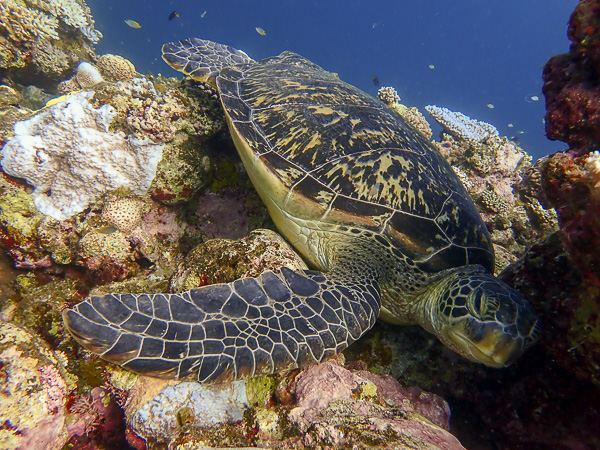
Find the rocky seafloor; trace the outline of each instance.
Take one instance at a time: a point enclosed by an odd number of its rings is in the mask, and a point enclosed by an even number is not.
[[[93,20],[83,1],[7,1],[0,6],[0,246],[4,254],[0,262],[0,448],[44,449],[257,447],[272,448],[456,448],[485,449],[542,448],[591,449],[600,447],[597,425],[600,385],[600,239],[600,140],[598,136],[600,1],[580,1],[569,25],[571,52],[551,59],[543,70],[547,136],[564,141],[570,148],[535,162],[517,144],[499,135],[493,126],[434,105],[423,111],[401,105],[392,88],[381,89],[379,96],[429,139],[451,163],[477,205],[492,236],[497,255],[496,274],[529,298],[544,324],[541,341],[507,370],[489,369],[461,359],[422,330],[378,323],[366,336],[334,360],[303,370],[216,386],[150,379],[125,372],[81,348],[64,329],[60,312],[94,292],[178,292],[202,285],[229,281],[280,266],[303,268],[304,263],[278,234],[247,177],[226,130],[216,92],[201,83],[139,74],[130,62],[116,55],[95,55]],[[434,137],[423,112],[441,125],[443,132]]]

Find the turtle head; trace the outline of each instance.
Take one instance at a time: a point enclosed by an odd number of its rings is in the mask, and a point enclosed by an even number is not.
[[[536,342],[540,333],[539,321],[531,305],[517,292],[501,281],[486,273],[462,273],[458,271],[446,277],[443,289],[439,290],[429,309],[432,330],[445,345],[470,360],[497,368],[509,366],[530,346]]]

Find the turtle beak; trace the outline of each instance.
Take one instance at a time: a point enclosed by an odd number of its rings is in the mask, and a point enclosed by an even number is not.
[[[446,337],[452,342],[452,348],[459,353],[472,361],[481,363],[487,366],[498,368],[509,367],[523,352],[525,346],[522,337],[515,337],[507,334],[501,326],[494,322],[477,322],[466,319],[453,325]]]

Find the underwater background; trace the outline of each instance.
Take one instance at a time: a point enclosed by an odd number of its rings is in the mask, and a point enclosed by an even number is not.
[[[565,148],[564,144],[552,142],[545,138],[543,121],[544,109],[541,74],[543,66],[550,56],[567,51],[569,43],[565,33],[569,16],[577,2],[573,0],[489,1],[466,0],[388,1],[329,0],[325,1],[199,1],[89,0],[88,4],[96,22],[96,27],[104,36],[96,47],[98,53],[116,53],[132,61],[141,73],[151,72],[179,76],[162,61],[159,48],[166,42],[194,37],[220,42],[243,50],[255,59],[262,59],[289,50],[300,54],[372,95],[378,92],[373,77],[377,77],[382,86],[393,86],[398,92],[403,104],[420,108],[432,104],[463,112],[470,117],[494,124],[502,135],[514,138],[534,159]],[[130,28],[124,20],[136,20],[142,28]],[[174,10],[180,15],[169,21],[169,16]],[[266,31],[264,35],[257,33],[256,26]]]
[[[0,448],[25,448],[29,450],[231,447],[285,449],[542,449],[600,449],[600,187],[600,0],[505,2],[490,1],[344,2],[189,2],[65,0],[0,0]],[[75,341],[61,313],[98,294],[109,292],[126,299],[180,292],[290,267],[300,271],[306,264],[280,235],[251,182],[232,142],[218,94],[212,87],[171,70],[160,58],[162,44],[194,36],[229,44],[259,60],[292,49],[379,98],[428,139],[461,180],[490,234],[496,256],[494,274],[529,300],[543,324],[540,340],[508,368],[498,370],[462,358],[420,327],[400,327],[379,321],[359,341],[331,360],[306,368],[219,385],[168,381],[134,374],[89,352]],[[102,312],[112,318],[116,307]]]

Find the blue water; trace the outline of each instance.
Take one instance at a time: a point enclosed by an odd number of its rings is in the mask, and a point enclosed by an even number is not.
[[[141,73],[151,72],[181,77],[178,73],[167,67],[160,57],[162,43],[192,37],[209,39],[242,49],[255,59],[276,55],[285,50],[295,51],[330,71],[338,73],[342,79],[374,95],[378,92],[372,77],[377,76],[382,86],[395,86],[404,105],[422,107],[429,104],[447,107],[495,125],[503,136],[518,136],[521,146],[535,158],[566,148],[565,144],[545,139],[543,123],[544,105],[541,75],[543,65],[550,56],[568,51],[567,22],[577,0],[383,0],[379,1],[341,0],[298,1],[288,0],[172,1],[144,0],[87,0],[96,21],[96,27],[105,35],[97,47],[98,54],[115,53],[130,59]],[[137,20],[143,27],[134,30],[123,22],[127,19]],[[181,16],[169,22],[168,15],[175,9]],[[265,37],[258,34],[254,27],[262,27],[266,32]],[[539,96],[539,102],[531,101],[530,96]]]

